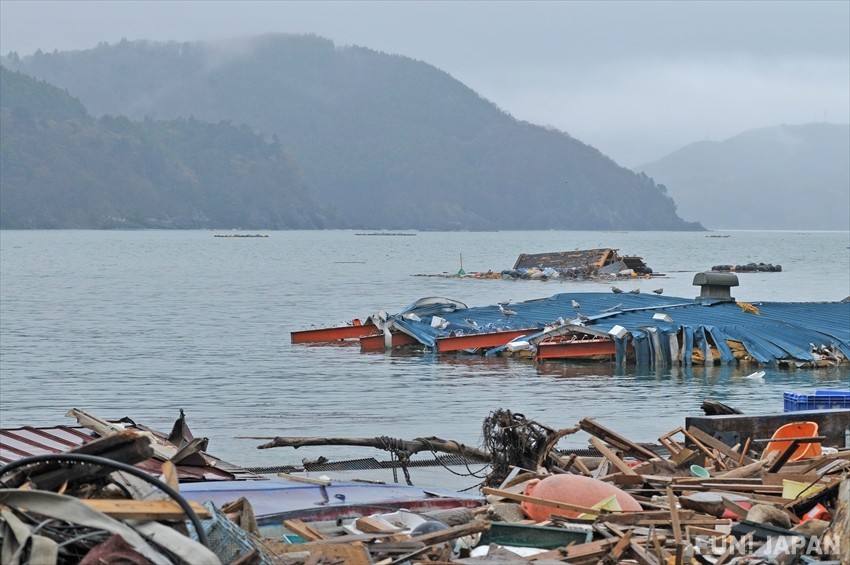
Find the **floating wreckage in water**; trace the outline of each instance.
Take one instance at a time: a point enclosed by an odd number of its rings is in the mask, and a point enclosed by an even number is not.
[[[513,268],[501,273],[511,278],[585,278],[597,276],[617,277],[648,276],[653,274],[653,270],[645,264],[641,257],[631,256],[620,256],[617,249],[603,248],[599,249],[533,254],[520,254]]]
[[[739,285],[735,274],[726,273],[697,273],[693,283],[701,287],[700,296],[694,299],[647,294],[563,293],[546,298],[510,304],[511,315],[505,315],[504,306],[469,307],[458,301],[435,297],[419,300],[393,316],[382,312],[354,325],[291,332],[292,343],[316,343],[358,339],[364,352],[404,347],[421,348],[439,353],[459,352],[553,359],[587,359],[662,366],[736,362],[794,366],[829,366],[845,362],[850,356],[850,302],[809,303],[737,302],[730,294],[730,287]]]
[[[782,267],[779,265],[760,263],[757,264],[752,262],[747,264],[737,264],[733,265],[729,264],[719,265],[712,266],[711,270],[721,272],[782,272]]]
[[[462,268],[457,274],[437,276],[523,280],[575,279],[661,276],[653,273],[652,269],[646,265],[641,257],[619,255],[618,250],[610,248],[581,250],[532,254],[520,254],[512,268],[499,271],[475,272],[467,272]]]
[[[230,233],[225,234],[214,234],[214,237],[221,238],[269,238],[268,234],[252,234]]]

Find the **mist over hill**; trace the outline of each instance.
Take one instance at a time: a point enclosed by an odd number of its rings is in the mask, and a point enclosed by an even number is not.
[[[850,124],[809,123],[800,125],[784,125],[747,131],[723,141],[700,141],[687,146],[658,161],[637,168],[665,186],[676,202],[681,216],[686,219],[698,219],[709,228],[829,230],[850,230]]]
[[[334,208],[347,227],[399,229],[621,229],[674,230],[702,228],[678,218],[673,200],[647,176],[630,171],[566,133],[518,121],[446,73],[424,62],[359,47],[336,47],[331,41],[314,36],[272,35],[224,43],[179,43],[123,42],[82,51],[43,53],[21,58],[11,53],[2,63],[67,90],[95,115],[123,115],[133,119],[228,121],[274,137],[303,170],[305,185],[322,204]]]
[[[317,228],[339,225],[339,219],[312,200],[304,188],[299,169],[275,142],[269,142],[245,127],[236,127],[226,122],[211,124],[192,119],[132,121],[125,117],[104,116],[94,120],[77,99],[53,86],[0,66],[0,229],[38,228]]]

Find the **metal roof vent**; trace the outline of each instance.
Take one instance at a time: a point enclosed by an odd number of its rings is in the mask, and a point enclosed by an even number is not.
[[[736,300],[731,296],[731,287],[739,285],[738,279],[736,275],[732,273],[708,272],[702,272],[696,274],[693,281],[693,285],[701,287],[701,291],[697,299],[709,299],[723,301],[732,301]]]

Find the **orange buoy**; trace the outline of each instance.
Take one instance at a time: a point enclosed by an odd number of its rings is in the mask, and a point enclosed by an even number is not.
[[[524,490],[525,495],[590,508],[614,496],[620,508],[624,511],[639,511],[643,508],[632,496],[613,485],[602,481],[581,475],[565,474],[549,476],[541,480],[536,479],[528,482]],[[520,506],[528,517],[538,522],[546,520],[552,515],[571,517],[576,517],[582,513],[523,501]]]

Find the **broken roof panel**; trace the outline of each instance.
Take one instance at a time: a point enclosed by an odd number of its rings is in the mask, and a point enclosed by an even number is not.
[[[615,261],[619,258],[615,249],[605,248],[601,249],[578,250],[563,252],[555,252],[532,254],[520,254],[513,269],[534,268],[552,268],[559,269],[578,268],[586,266],[591,266],[598,269]]]
[[[759,362],[768,363],[784,360],[811,361],[813,348],[832,345],[850,359],[850,303],[789,303],[759,302],[752,305],[742,305],[729,301],[690,299],[649,294],[579,293],[564,293],[541,299],[509,304],[458,309],[455,301],[446,301],[444,309],[432,300],[425,309],[413,307],[387,319],[384,329],[404,332],[428,348],[433,348],[438,338],[527,329],[530,335],[550,326],[568,323],[577,324],[607,333],[616,325],[623,326],[633,340],[645,339],[649,328],[661,329],[668,334],[683,331],[698,344],[707,343],[707,335],[723,349],[726,339],[740,342]],[[672,321],[652,319],[656,313],[665,313]]]

